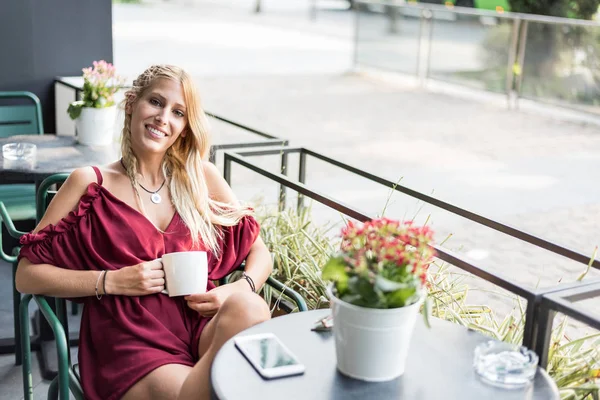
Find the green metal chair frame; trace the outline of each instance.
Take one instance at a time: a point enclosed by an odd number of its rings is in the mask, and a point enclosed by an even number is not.
[[[43,134],[43,121],[41,105],[39,98],[33,93],[25,91],[2,91],[0,94],[0,99],[24,99],[31,103],[27,105],[0,105],[0,137],[7,137],[15,135],[30,134]],[[18,220],[26,220],[33,217],[33,205],[32,203],[35,199],[35,186],[31,184],[8,184],[4,185],[0,185],[0,199],[5,202],[10,215],[13,221]]]
[[[33,400],[33,391],[31,365],[31,350],[28,307],[31,300],[34,299],[44,317],[48,322],[55,336],[58,358],[58,376],[51,382],[48,392],[48,399],[68,400],[70,391],[76,399],[84,399],[84,394],[80,383],[77,365],[72,365],[71,361],[67,335],[65,331],[67,318],[66,313],[65,298],[52,298],[39,295],[33,295],[27,294],[20,301],[20,330],[23,364],[22,368],[23,374],[24,400]],[[38,189],[37,198],[37,211],[38,223],[44,214],[51,195],[48,190],[55,184],[64,182],[69,174],[57,174],[49,177],[42,182]],[[303,297],[298,293],[270,276],[266,283],[294,302],[299,311],[307,311],[308,307]],[[13,232],[16,238],[24,233],[15,230],[1,202],[0,204],[0,213],[4,221],[13,228],[8,230]],[[12,257],[0,252],[3,259],[7,259],[15,265],[14,272],[16,272],[16,260],[19,249],[17,249]],[[55,301],[55,313],[50,305],[49,301]],[[220,282],[227,282],[228,276]],[[242,264],[238,269],[243,268]]]
[[[15,351],[15,364],[20,366],[22,361],[20,325],[19,320],[19,308],[21,300],[21,294],[16,290],[15,281],[17,265],[17,256],[20,248],[14,248],[11,255],[5,254],[2,244],[2,229],[0,229],[0,259],[12,264],[12,279],[13,301],[13,321],[14,329]],[[25,232],[18,231],[15,227],[4,204],[0,200],[0,218],[5,225],[10,236],[18,240]]]
[[[5,137],[20,134],[43,134],[43,121],[41,109],[41,104],[39,98],[33,93],[26,91],[0,91],[0,99],[24,99],[32,101],[33,105],[14,105],[0,106],[0,137]],[[3,125],[10,125],[10,134],[4,133]]]

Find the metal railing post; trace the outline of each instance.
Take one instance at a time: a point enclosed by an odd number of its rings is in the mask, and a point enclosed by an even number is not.
[[[398,9],[394,3],[396,3],[392,0],[388,0],[387,2],[391,4],[385,4],[386,13],[388,14],[389,19],[388,32],[392,34],[398,33],[397,17],[397,13]]]
[[[421,77],[422,73],[421,72],[423,68],[422,65],[422,52],[423,42],[424,26],[425,22],[423,14],[423,11],[421,11],[419,19],[419,35],[417,43],[416,67],[416,76],[419,81],[421,81]]]
[[[535,342],[535,336],[537,332],[537,321],[540,298],[539,296],[535,296],[535,298],[528,300],[525,317],[525,322],[523,334],[523,338],[522,345],[530,349],[532,349]]]
[[[226,153],[224,154],[224,158],[223,175],[225,180],[231,188],[231,160],[230,156]]]
[[[430,73],[430,64],[432,43],[433,25],[432,12],[428,9],[423,9],[421,12],[417,59],[417,77],[421,85],[424,85]],[[425,52],[423,49],[424,45],[426,45]]]
[[[311,21],[316,21],[317,15],[317,0],[311,0],[311,3],[309,17]]]
[[[353,64],[351,68],[356,69],[358,62],[358,55],[359,37],[359,33],[360,19],[359,21],[361,10],[361,4],[355,4],[353,12],[354,12],[354,34],[353,41],[354,39],[353,54]]]
[[[539,358],[539,364],[542,368],[546,369],[548,363],[549,353],[551,343],[552,327],[556,311],[552,310],[548,307],[544,305],[543,299],[538,309],[539,316],[537,326],[537,331],[534,342],[530,348],[532,348]]]
[[[302,149],[299,155],[299,172],[298,179],[300,183],[305,184],[306,176],[306,154]],[[304,206],[304,196],[300,193],[298,193],[297,202],[297,208],[298,214]]]
[[[524,67],[525,55],[527,40],[528,26],[529,23],[526,19],[522,24],[520,33],[519,44],[518,62],[519,73],[518,73],[515,85],[516,99],[516,109],[520,108],[519,107],[519,99],[521,95],[521,91],[524,71]]]
[[[285,210],[286,206],[286,187],[284,184],[280,184],[279,205],[279,210],[281,211]],[[288,162],[288,155],[286,152],[282,152],[281,157],[281,174],[287,176]]]
[[[512,108],[512,99],[514,87],[515,66],[515,62],[517,59],[517,54],[519,47],[519,32],[521,24],[521,20],[517,18],[513,20],[511,36],[511,40],[508,57],[506,78],[505,87],[507,98],[507,108],[510,109]]]

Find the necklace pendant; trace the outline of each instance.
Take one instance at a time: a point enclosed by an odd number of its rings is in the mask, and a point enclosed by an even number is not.
[[[160,195],[157,193],[153,193],[151,196],[151,200],[154,204],[158,204],[161,203],[162,199]]]

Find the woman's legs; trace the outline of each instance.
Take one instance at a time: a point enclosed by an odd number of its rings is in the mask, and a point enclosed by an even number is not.
[[[179,364],[168,364],[157,368],[144,377],[128,390],[121,400],[166,400],[177,399],[178,394],[181,390],[183,383],[193,368],[191,367]]]
[[[215,316],[205,327],[200,337],[199,348],[200,360],[193,368],[182,386],[179,396],[179,400],[208,400],[210,396],[210,390],[209,373],[214,357],[223,344],[233,336],[247,328],[270,319],[270,309],[261,297],[253,293],[237,293],[228,297]]]
[[[178,398],[178,393],[180,399],[209,399],[210,395],[209,369],[217,352],[224,343],[236,334],[247,328],[271,318],[268,306],[260,296],[252,293],[236,293],[228,298],[215,316],[203,329],[199,343],[199,352],[201,359],[193,368],[178,364],[168,364],[155,369],[139,381],[127,391],[121,400],[138,400],[142,399],[161,400],[174,399]]]

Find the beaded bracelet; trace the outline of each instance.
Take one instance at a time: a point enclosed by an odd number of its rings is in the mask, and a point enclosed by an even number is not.
[[[95,288],[95,293],[98,300],[100,300],[101,299],[103,295],[99,294],[98,290],[98,286],[101,278],[106,274],[106,270],[105,270],[101,272],[98,277]]]
[[[253,279],[248,275],[244,272],[243,271],[242,276],[248,283],[249,284],[252,291],[252,292],[256,293],[256,288]]]

